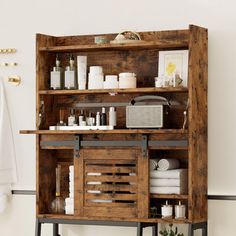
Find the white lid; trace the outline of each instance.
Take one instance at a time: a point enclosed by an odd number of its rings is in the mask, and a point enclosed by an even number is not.
[[[99,74],[103,73],[103,69],[102,66],[90,66],[90,73],[93,74]]]
[[[107,81],[108,79],[117,80],[118,78],[118,76],[116,75],[106,75],[105,78]]]
[[[105,113],[105,107],[102,107],[102,113]]]
[[[129,72],[121,72],[123,73],[119,73],[119,77],[134,77],[137,75],[135,73]]]
[[[115,108],[114,107],[110,107],[109,111],[112,112],[116,111],[115,110]]]

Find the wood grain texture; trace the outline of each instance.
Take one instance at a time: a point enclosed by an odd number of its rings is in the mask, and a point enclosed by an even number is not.
[[[189,31],[187,30],[168,30],[164,31],[155,31],[139,32],[140,35],[143,41],[161,41],[166,43],[167,44],[171,42],[174,43],[178,44],[182,43],[184,44],[188,43],[189,37]],[[89,45],[94,45],[94,37],[97,36],[103,36],[107,37],[108,40],[112,40],[116,37],[118,33],[113,33],[109,34],[89,35],[70,36],[66,36],[56,37],[56,45],[59,46],[81,45],[86,45],[91,44]]]
[[[22,130],[21,129],[20,134],[36,134],[55,135],[75,134],[175,134],[180,134],[179,137],[183,136],[182,137],[184,138],[188,132],[188,131],[180,129],[115,129],[113,130],[105,131],[101,130],[91,131],[92,130],[84,131],[75,130],[69,131],[63,131],[43,130]]]
[[[98,215],[94,216],[90,215],[91,216],[86,216],[82,217],[74,215],[67,215],[59,214],[61,215],[53,214],[38,214],[37,217],[40,218],[49,218],[58,219],[77,220],[85,220],[104,221],[116,221],[120,222],[120,221],[139,222],[144,222],[159,223],[166,224],[170,223],[177,224],[186,224],[191,223],[188,219],[182,220],[172,219],[152,218],[128,218],[128,220],[125,216],[123,217],[119,217],[115,216],[118,215],[111,212],[109,217],[100,216]],[[195,223],[200,223],[203,221],[195,221]]]
[[[176,92],[180,93],[184,93],[188,92],[188,88],[186,87],[179,87],[161,88],[157,88],[153,87],[145,88],[144,86],[144,88],[116,89],[103,89],[83,90],[40,90],[39,93],[41,95],[60,95],[65,94],[63,95],[80,94],[106,94],[104,93],[108,94],[112,93],[117,94],[117,93],[121,94],[130,93],[154,93],[152,92],[161,93],[176,93]]]
[[[36,154],[37,176],[37,216],[48,218],[100,220],[171,223],[195,223],[207,221],[207,70],[207,30],[193,25],[187,30],[177,30],[153,32],[141,32],[140,35],[145,42],[129,45],[94,45],[94,35],[55,37],[37,34],[36,56],[37,90],[37,104],[36,113],[37,119],[36,130],[22,130],[21,134],[36,134],[37,146]],[[125,107],[117,107],[117,129],[110,131],[48,131],[49,125],[55,125],[59,119],[59,111],[63,110],[63,118],[65,122],[69,113],[69,108],[74,107],[78,113],[81,108],[78,104],[118,102],[127,103],[135,97],[146,94],[165,96],[173,105],[169,113],[168,126],[163,129],[125,129]],[[55,58],[57,51],[60,55],[62,68],[68,64],[67,52],[73,52],[74,56],[85,54],[88,58],[88,66],[101,65],[104,70],[104,74],[117,74],[124,71],[131,71],[137,74],[138,89],[98,90],[49,90],[50,69],[55,63]],[[149,159],[160,155],[166,158],[178,158],[181,162],[181,167],[189,167],[189,184],[188,195],[173,195],[149,194]],[[180,146],[171,146],[150,147],[148,151],[148,158],[142,155],[141,149],[137,148],[85,147],[81,149],[79,158],[73,158],[73,147],[58,147],[50,146],[40,147],[40,141],[47,141],[74,140],[74,134],[81,134],[82,140],[141,140],[143,134],[148,135],[149,140],[187,140],[189,144],[184,147]],[[168,50],[170,49],[189,49],[189,55],[188,88],[154,88],[154,78],[158,72],[158,54],[160,50]],[[75,211],[74,216],[70,216],[50,214],[49,206],[55,194],[55,168],[58,163],[62,164],[63,176],[61,180],[63,196],[68,196],[68,166],[74,163],[75,173],[74,181]],[[166,199],[174,204],[181,199],[187,206],[188,210],[187,219],[181,221],[177,220],[155,219],[149,218],[149,207],[155,203],[159,209]],[[44,102],[46,115],[43,124],[37,129],[40,100]],[[189,98],[188,129],[183,131],[181,128],[183,123],[183,114]],[[87,113],[90,109],[94,113],[99,111],[100,107],[90,108],[83,107]],[[107,34],[106,37],[111,41],[117,34]],[[88,173],[102,173],[98,176],[88,175]],[[102,184],[88,184],[88,182],[99,182]],[[116,96],[110,96],[109,92],[116,93]],[[93,200],[109,200],[104,202]]]
[[[128,218],[137,216],[137,187],[138,183],[136,174],[137,172],[137,156],[136,154],[137,150],[116,148],[111,150],[104,148],[93,149],[95,148],[91,148],[87,149],[81,149],[80,154],[81,154],[80,158],[75,158],[81,160],[76,160],[77,165],[77,170],[81,174],[76,174],[78,180],[76,183],[76,190],[80,199],[75,201],[79,210],[75,213],[80,215],[82,211],[82,216],[109,216],[114,208],[117,215],[124,216]],[[131,173],[136,175],[130,175]],[[81,180],[81,175],[83,176]]]
[[[189,58],[189,112],[188,116],[189,122],[189,217],[192,222],[199,220],[207,220],[207,144],[207,100],[208,60],[208,34],[206,29],[194,26],[190,26]]]
[[[188,47],[188,43],[184,41],[180,42],[173,42],[169,41],[169,42],[159,40],[157,41],[145,41],[129,44],[103,44],[99,45],[95,44],[81,45],[58,46],[46,47],[40,47],[39,51],[44,52],[78,52],[99,51],[118,50],[131,50],[152,49],[157,49],[155,48],[162,49],[185,49]]]
[[[165,199],[180,199],[178,200],[184,199],[188,199],[188,195],[171,194],[170,194],[150,194],[150,198]]]

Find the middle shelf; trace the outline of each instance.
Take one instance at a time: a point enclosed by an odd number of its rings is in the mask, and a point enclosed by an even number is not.
[[[108,93],[111,94],[115,94],[120,93],[118,94],[135,93],[154,93],[152,92],[159,93],[174,93],[178,92],[180,93],[184,93],[188,92],[188,88],[186,87],[170,87],[164,88],[146,87],[148,88],[143,87],[145,88],[140,88],[120,89],[103,89],[83,90],[40,90],[39,93],[41,95],[63,95],[90,94],[104,94]]]

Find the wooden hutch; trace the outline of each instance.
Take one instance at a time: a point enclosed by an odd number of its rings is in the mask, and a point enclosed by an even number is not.
[[[190,24],[189,29],[140,33],[143,42],[130,44],[94,44],[94,35],[57,37],[38,34],[36,39],[37,85],[36,90],[37,106],[36,110],[37,124],[42,100],[44,104],[45,116],[43,126],[34,130],[22,130],[22,134],[36,134],[37,140],[37,213],[36,236],[41,235],[41,223],[53,223],[53,235],[58,236],[58,224],[85,224],[138,226],[138,235],[142,235],[142,229],[149,226],[153,227],[153,235],[157,235],[157,223],[188,223],[190,231],[189,235],[193,235],[193,230],[203,228],[203,235],[207,235],[207,110],[208,45],[207,29],[196,26]],[[125,107],[117,106],[117,126],[114,130],[106,131],[50,131],[48,126],[55,125],[59,120],[59,109],[64,109],[65,121],[70,108],[80,108],[88,104],[94,104],[94,109],[101,110],[95,103],[121,103],[128,102],[135,97],[146,94],[163,96],[174,102],[168,117],[168,127],[161,129],[127,129],[125,125]],[[137,74],[137,89],[89,90],[50,90],[50,71],[55,62],[56,53],[60,55],[62,67],[66,67],[67,53],[73,53],[75,57],[79,55],[86,55],[88,59],[88,66],[95,65],[103,66],[104,74],[117,74],[124,71],[131,71]],[[188,194],[184,195],[160,194],[149,194],[149,159],[160,156],[179,159],[182,167],[188,169]],[[189,49],[188,87],[182,87],[154,88],[154,78],[158,73],[158,55],[160,50],[182,50]],[[50,205],[55,195],[55,168],[59,162],[62,166],[62,196],[68,197],[69,185],[68,181],[69,165],[74,165],[75,170],[74,185],[75,211],[74,215],[55,215],[50,212]],[[167,199],[171,204],[176,204],[180,199],[187,207],[187,218],[183,220],[165,220],[160,217],[150,218],[150,206],[160,207]],[[188,125],[186,130],[182,130],[183,120],[183,113],[188,102]],[[113,200],[109,203],[99,203],[88,201],[94,198],[98,199]],[[105,183],[98,186],[88,186],[86,181],[98,181]],[[100,176],[86,176],[89,171],[104,173]],[[89,190],[99,190],[103,193],[98,195],[86,192]],[[109,40],[113,40],[117,34],[105,34]],[[134,184],[130,185],[121,184],[129,182]],[[135,177],[130,173],[136,173]],[[109,94],[114,92],[115,96]]]

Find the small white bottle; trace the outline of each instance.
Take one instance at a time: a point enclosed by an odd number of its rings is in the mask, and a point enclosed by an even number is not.
[[[50,74],[50,88],[55,90],[62,89],[63,87],[63,83],[62,68],[60,66],[60,61],[58,55],[56,57],[56,66],[53,67],[53,69]]]
[[[74,109],[71,109],[70,112],[70,116],[68,118],[68,126],[75,126],[76,124],[76,118],[75,114]]]
[[[77,88],[76,83],[76,70],[74,64],[74,57],[71,55],[70,57],[69,66],[66,67],[65,76],[65,89],[75,89]]]
[[[96,126],[100,126],[100,112],[97,112],[96,117]]]
[[[78,88],[79,90],[83,90],[86,89],[87,66],[87,56],[77,56],[77,68]]]
[[[116,112],[114,107],[110,107],[109,112],[109,126],[116,126],[117,122],[116,116]]]
[[[84,114],[82,109],[81,112],[78,118],[79,118],[79,126],[83,126],[84,122],[83,124],[84,118]]]

